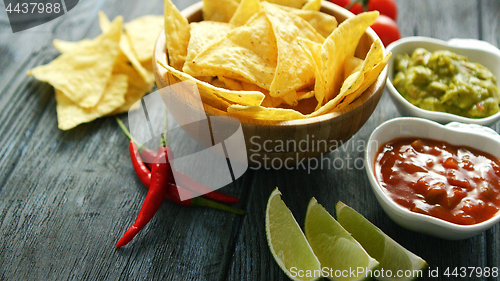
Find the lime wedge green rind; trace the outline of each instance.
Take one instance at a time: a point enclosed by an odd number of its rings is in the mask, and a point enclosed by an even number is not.
[[[334,278],[339,281],[350,280],[365,280],[366,276],[365,272],[369,270],[373,271],[377,268],[379,263],[369,255],[357,241],[332,217],[324,207],[319,204],[315,198],[312,198],[308,206],[305,223],[305,230],[306,236],[315,254],[320,261],[322,268],[327,268],[329,272],[350,272],[359,268],[363,268],[364,272],[356,272],[356,274],[347,274],[344,276],[335,276],[327,275],[328,278]]]
[[[314,255],[313,251],[300,227],[291,212],[281,198],[281,192],[276,188],[271,194],[268,201],[266,211],[266,234],[269,247],[275,260],[288,277],[294,280],[319,280],[321,267],[318,258]]]
[[[383,281],[397,281],[414,280],[418,278],[419,273],[423,274],[423,270],[428,266],[427,262],[418,256],[403,247],[370,222],[363,216],[347,205],[339,201],[336,205],[336,214],[337,220],[364,248],[371,256],[380,262],[380,269],[386,272],[390,269],[393,277],[384,276],[376,279]],[[397,272],[399,272],[410,277],[394,277]]]

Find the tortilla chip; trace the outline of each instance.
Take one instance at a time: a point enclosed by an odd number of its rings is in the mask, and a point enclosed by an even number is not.
[[[308,0],[304,5],[302,8],[302,10],[308,10],[315,11],[319,11],[321,7],[321,4],[322,0]]]
[[[241,26],[247,23],[250,18],[254,15],[262,10],[262,8],[259,0],[242,0],[237,9],[231,18],[229,22],[231,24],[235,26]]]
[[[261,120],[284,121],[288,120],[303,119],[307,117],[294,109],[273,108],[269,108],[261,106],[248,106],[236,105],[232,105],[226,110],[229,114],[235,117],[254,119]]]
[[[306,21],[320,34],[324,37],[328,37],[338,25],[337,19],[335,17],[328,14],[317,11],[309,10],[297,9],[284,6],[278,6],[281,8],[300,17]]]
[[[224,22],[228,23],[233,15],[237,9],[238,5],[240,1],[236,0],[221,0],[217,1],[209,0],[203,0],[203,9],[202,9],[204,21],[213,21]]]
[[[241,82],[236,80],[221,76],[218,77],[218,78],[224,85],[226,89],[237,91],[242,91],[244,90]]]
[[[321,74],[321,70],[320,68],[322,64],[321,57],[321,49],[322,45],[320,44],[307,39],[299,38],[298,42],[300,47],[304,50],[307,57],[309,61],[313,66],[315,75],[315,85],[319,83],[319,84],[323,84],[325,83],[324,78]]]
[[[111,25],[108,31],[104,33],[92,40],[80,46],[75,47],[63,53],[49,64],[36,67],[28,72],[29,75],[33,75],[38,80],[50,83],[56,89],[61,92],[74,103],[81,107],[90,108],[95,106],[102,97],[111,75],[115,61],[119,52],[119,44],[122,32],[122,18],[118,17]]]
[[[193,60],[186,62],[183,68],[184,72],[192,76],[222,76],[242,81],[249,81],[264,89],[269,89],[270,85],[273,80],[277,64],[277,53],[275,37],[272,30],[271,25],[264,12],[260,12],[252,17],[246,25],[236,28],[230,31],[225,38],[211,45],[203,51],[198,54]]]
[[[93,43],[91,39],[84,38],[83,40],[74,42],[70,41],[66,41],[58,39],[54,39],[53,41],[53,45],[55,49],[59,51],[61,53],[68,52],[68,51],[77,47],[84,47],[88,46],[91,47]]]
[[[277,43],[278,55],[276,73],[269,90],[272,97],[282,97],[288,104],[293,105],[297,103],[295,91],[313,83],[315,78],[314,69],[305,52],[298,43],[298,38],[305,38],[315,42],[322,43],[324,38],[319,34],[305,21],[301,18],[293,14],[287,12],[269,3],[263,2],[262,5],[267,17],[271,23]]]
[[[201,52],[211,45],[221,40],[231,31],[232,27],[230,24],[221,22],[207,21],[203,21],[197,22],[190,23],[190,32],[191,34],[187,50],[186,62],[187,64],[192,63],[193,59]]]
[[[356,57],[352,57],[347,59],[344,68],[344,72],[346,77],[348,77],[355,72],[361,70],[362,65],[364,61],[364,60],[361,59]]]
[[[383,47],[379,40],[376,40],[373,44],[360,70],[352,74],[353,78],[347,79],[344,83],[341,89],[341,94],[345,96],[344,100],[335,109],[340,109],[351,103],[361,95],[368,87],[374,83],[387,64],[392,54],[393,53],[389,53],[384,56],[383,55]],[[354,78],[354,82],[350,82]],[[359,71],[359,77],[357,74]],[[381,54],[383,57],[380,57]]]
[[[135,68],[130,65],[126,57],[123,55],[118,57],[114,67],[113,74],[125,74],[128,78],[128,88],[124,98],[125,98],[123,105],[113,111],[111,115],[127,112],[131,110],[137,109],[140,105],[135,103],[142,98],[146,94],[150,92],[154,84],[145,82]],[[134,108],[133,105],[137,105]]]
[[[121,52],[126,56],[128,60],[141,76],[145,82],[150,83],[154,83],[154,74],[147,71],[141,64],[136,57],[125,34],[123,32],[119,44]],[[110,22],[108,18],[104,13],[105,12],[99,11],[98,15],[100,27],[103,32],[106,32],[110,27]]]
[[[359,14],[342,22],[324,42],[321,51],[321,59],[322,63],[319,67],[323,83],[315,83],[315,94],[318,101],[318,108],[325,103],[333,99],[339,93],[344,77],[343,73],[346,60],[354,55],[357,45],[362,35],[365,33],[366,29],[374,23],[378,16],[378,11],[372,11]]]
[[[314,97],[314,90],[304,89],[303,90],[297,91],[297,97],[299,101],[301,100],[308,99]]]
[[[135,19],[129,22],[124,25],[126,35],[133,51],[138,61],[151,63],[153,53],[156,40],[159,34],[164,29],[164,17],[160,15],[147,15]]]
[[[286,6],[299,9],[305,4],[307,0],[266,0],[267,2],[284,6]]]
[[[201,97],[210,100],[218,100],[222,99],[230,102],[239,104],[244,105],[259,105],[264,98],[264,94],[260,92],[254,91],[233,91],[221,88],[216,87],[208,83],[198,80],[191,76],[183,72],[178,71],[170,66],[166,65],[160,61],[157,62],[164,67],[168,72],[176,77],[181,81],[185,81],[187,80],[196,82],[197,86],[198,86]]]
[[[336,110],[340,110],[351,103],[361,95],[368,87],[374,83],[379,75],[386,65],[391,55],[391,53],[384,55],[383,50],[384,50],[380,40],[376,40],[372,45],[365,59],[362,63],[359,70],[354,72],[344,81],[339,94],[333,99],[328,102],[310,116],[316,116]]]
[[[181,70],[186,58],[190,35],[190,28],[187,20],[170,0],[164,0],[164,19],[165,35],[168,58],[168,63],[176,69]]]
[[[75,127],[80,124],[89,122],[110,113],[123,104],[125,100],[124,96],[127,91],[127,81],[128,79],[126,75],[112,75],[105,88],[104,93],[96,106],[89,108],[82,108],[76,104],[61,91],[57,89],[55,91],[57,104],[56,108],[57,112],[58,126],[60,130],[68,130]]]

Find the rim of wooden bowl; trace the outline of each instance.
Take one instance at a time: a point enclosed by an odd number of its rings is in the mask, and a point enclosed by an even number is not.
[[[354,101],[343,109],[310,118],[289,120],[280,121],[274,120],[264,120],[236,117],[205,103],[203,103],[206,114],[214,116],[230,116],[239,119],[242,125],[265,126],[278,126],[282,127],[308,125],[329,121],[335,118],[340,118],[349,112],[354,110],[370,100],[382,95],[388,74],[388,68],[386,66],[375,82],[371,85]],[[165,78],[168,71],[160,65],[156,60],[166,61],[165,33],[163,29],[157,39],[154,50],[153,59],[153,66],[158,88],[162,88],[169,85]],[[339,24],[346,19],[355,15],[343,8],[327,1],[323,1],[320,11],[335,16]],[[356,51],[356,53],[364,57],[372,42],[379,38],[371,28],[368,28],[361,39]],[[181,11],[182,15],[186,17],[189,22],[201,20],[203,3],[201,1],[192,5]],[[360,46],[363,41],[365,46]]]

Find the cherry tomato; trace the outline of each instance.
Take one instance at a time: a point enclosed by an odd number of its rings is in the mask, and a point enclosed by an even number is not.
[[[349,10],[350,11],[354,14],[356,14],[356,15],[361,13],[365,11],[364,7],[363,6],[360,2],[355,2]]]
[[[400,32],[398,27],[395,21],[389,17],[384,15],[380,14],[376,21],[371,27],[377,34],[380,38],[385,47],[392,42],[397,40],[401,38]]]
[[[351,5],[351,0],[331,0],[329,1],[337,5],[345,8]]]
[[[381,14],[389,17],[395,21],[397,20],[397,5],[395,1],[396,0],[369,0],[367,4],[367,7],[368,11],[378,10]]]

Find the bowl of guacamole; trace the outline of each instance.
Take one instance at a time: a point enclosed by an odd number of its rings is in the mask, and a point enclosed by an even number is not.
[[[425,37],[407,37],[393,43],[386,48],[393,53],[388,65],[389,71],[387,86],[392,99],[401,114],[405,116],[414,116],[426,118],[442,123],[446,123],[454,121],[491,126],[500,120],[500,93],[497,79],[500,75],[500,50],[487,42],[473,39],[453,39],[446,41]]]

